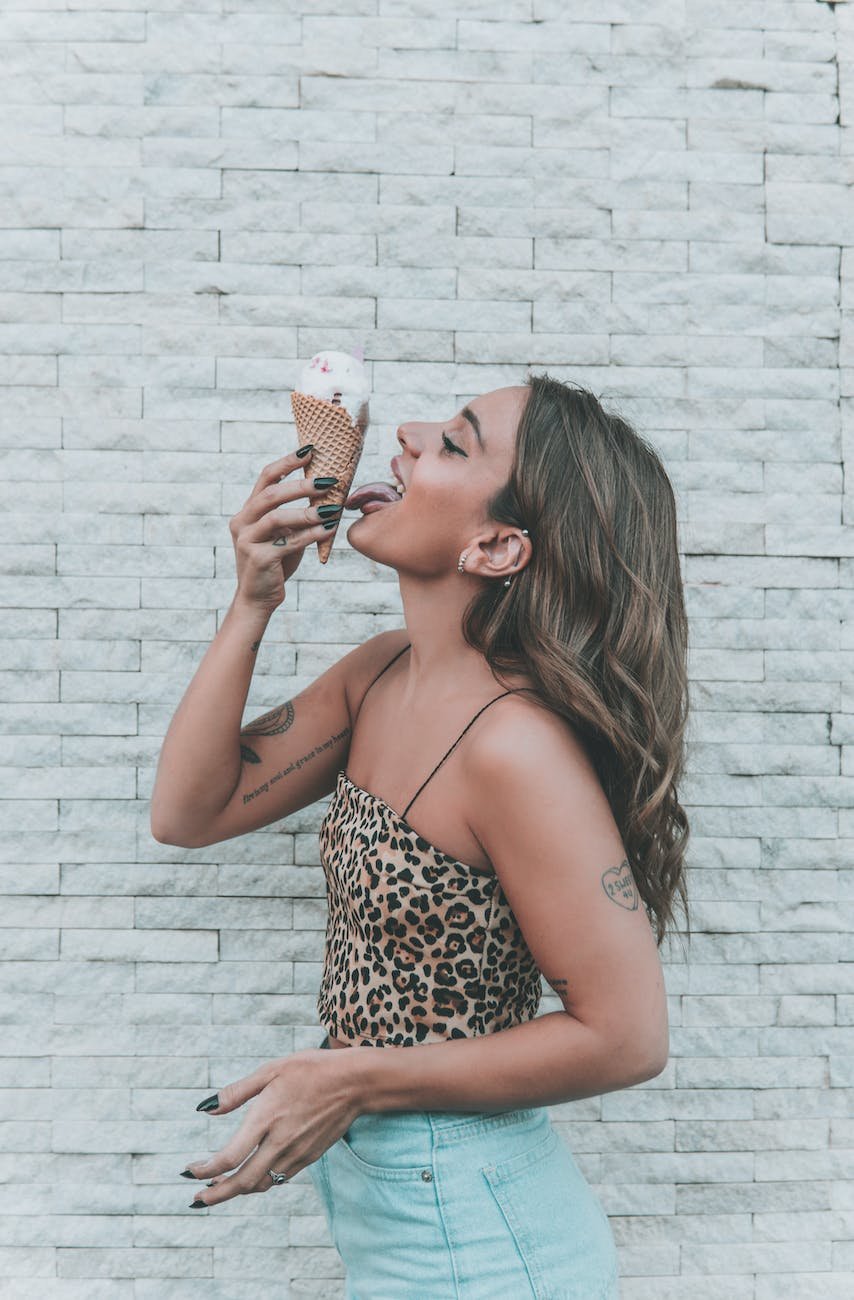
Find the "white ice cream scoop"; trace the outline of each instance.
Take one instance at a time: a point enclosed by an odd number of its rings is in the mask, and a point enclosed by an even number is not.
[[[367,406],[370,395],[370,387],[362,362],[350,354],[338,351],[322,351],[313,356],[303,368],[297,388],[299,392],[340,405],[347,411],[353,424],[367,425]]]

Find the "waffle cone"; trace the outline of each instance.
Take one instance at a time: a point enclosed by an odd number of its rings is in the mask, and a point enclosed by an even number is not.
[[[309,465],[304,468],[304,477],[333,476],[338,477],[339,483],[314,499],[313,504],[344,504],[350,493],[357,466],[363,450],[366,424],[353,425],[347,409],[330,402],[294,390],[290,395],[299,444],[312,443],[314,448]],[[337,527],[317,544],[320,562],[326,564],[338,531]]]

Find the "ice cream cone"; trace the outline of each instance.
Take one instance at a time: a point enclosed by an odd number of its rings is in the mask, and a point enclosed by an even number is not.
[[[304,469],[304,477],[335,476],[339,479],[338,484],[315,499],[312,504],[344,504],[349,494],[364,445],[366,423],[354,425],[346,408],[328,401],[294,390],[290,395],[299,444],[312,443],[314,448],[309,464]],[[329,535],[317,544],[320,562],[326,564],[338,531],[337,527],[329,531]]]

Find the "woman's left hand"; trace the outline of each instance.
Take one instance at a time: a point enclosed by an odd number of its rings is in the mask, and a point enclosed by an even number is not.
[[[237,1195],[268,1191],[275,1186],[267,1171],[286,1174],[289,1180],[303,1168],[320,1158],[347,1130],[360,1111],[353,1089],[354,1073],[348,1049],[307,1049],[264,1064],[251,1074],[217,1090],[218,1105],[206,1109],[210,1115],[225,1115],[254,1097],[238,1130],[210,1160],[190,1162],[185,1169],[199,1180],[213,1179],[213,1185],[197,1192],[195,1201],[212,1206]]]

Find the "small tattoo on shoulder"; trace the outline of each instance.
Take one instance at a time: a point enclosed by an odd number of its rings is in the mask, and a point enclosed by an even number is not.
[[[627,858],[623,860],[618,867],[612,867],[605,871],[601,878],[603,888],[608,897],[624,909],[634,911],[639,907],[639,896]]]

